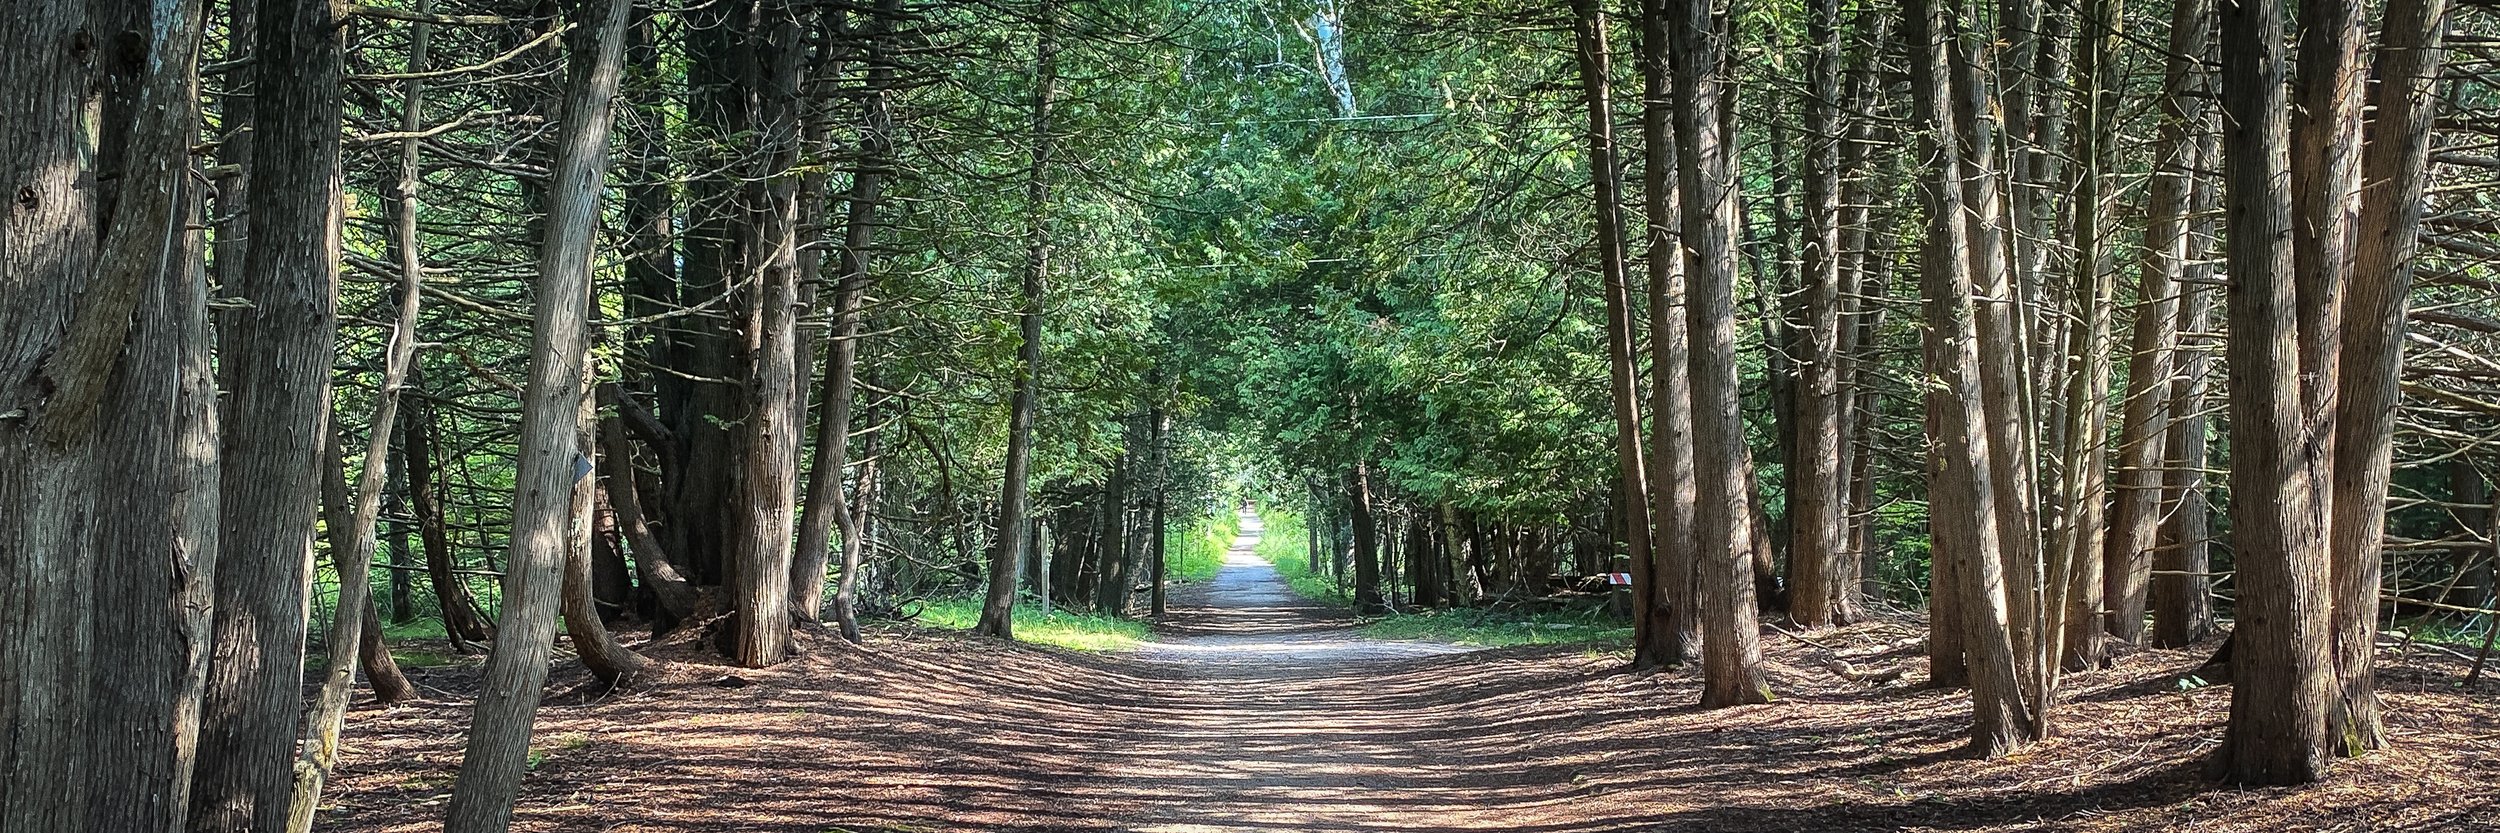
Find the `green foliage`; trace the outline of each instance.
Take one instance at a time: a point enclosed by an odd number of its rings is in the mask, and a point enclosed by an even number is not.
[[[1254,554],[1273,565],[1279,575],[1296,594],[1313,601],[1342,606],[1351,604],[1349,588],[1335,578],[1311,570],[1306,526],[1300,514],[1278,509],[1265,509],[1260,514],[1266,528],[1254,549]]]
[[[1218,511],[1200,519],[1185,529],[1170,531],[1166,550],[1168,579],[1177,582],[1196,582],[1210,580],[1222,568],[1225,556],[1238,534],[1238,517],[1230,511]]]
[[[1013,615],[1015,636],[1018,641],[1084,651],[1113,651],[1131,648],[1150,637],[1147,624],[1136,620],[1055,610],[1045,616],[1030,604],[1018,604]],[[939,629],[969,631],[978,621],[983,601],[975,596],[930,601],[917,618],[920,624]]]

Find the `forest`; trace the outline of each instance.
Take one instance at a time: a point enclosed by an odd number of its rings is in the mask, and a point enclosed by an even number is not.
[[[2500,831],[2500,1],[2466,0],[22,0],[0,15],[0,832],[505,831]]]

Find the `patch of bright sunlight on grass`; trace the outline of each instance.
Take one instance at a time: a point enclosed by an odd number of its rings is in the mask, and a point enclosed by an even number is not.
[[[1491,610],[1454,609],[1392,614],[1361,626],[1360,632],[1366,636],[1383,639],[1423,639],[1476,647],[1502,647],[1522,645],[1582,645],[1603,649],[1629,646],[1633,629],[1601,611],[1592,614],[1555,613],[1530,615]]]
[[[1115,651],[1130,648],[1147,639],[1151,631],[1143,621],[1055,610],[1046,617],[1029,604],[1018,604],[1014,616],[1015,638],[1019,641],[1083,651]],[[968,631],[978,622],[982,599],[975,597],[928,601],[917,618],[918,623],[931,628]]]
[[[1198,582],[1211,580],[1222,567],[1225,555],[1238,533],[1239,518],[1228,510],[1201,519],[1186,529],[1173,532],[1167,544],[1167,578],[1179,582]]]
[[[1425,640],[1475,647],[1502,647],[1524,645],[1582,645],[1594,650],[1607,651],[1629,647],[1633,629],[1606,611],[1529,613],[1464,608],[1393,613],[1367,621],[1358,632],[1376,639]],[[1340,606],[1351,605],[1350,590],[1336,579],[1311,569],[1306,528],[1298,514],[1267,508],[1261,512],[1267,529],[1255,552],[1270,563],[1296,594],[1313,601]]]

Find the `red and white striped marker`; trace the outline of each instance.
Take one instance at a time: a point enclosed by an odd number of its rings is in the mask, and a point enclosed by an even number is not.
[[[1629,573],[1618,572],[1608,574],[1608,584],[1618,586],[1628,586],[1632,584],[1632,579]]]

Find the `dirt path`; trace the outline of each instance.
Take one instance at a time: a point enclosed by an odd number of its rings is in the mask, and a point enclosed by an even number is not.
[[[2339,766],[2327,783],[2305,791],[2215,790],[2196,775],[2197,762],[2219,738],[2227,689],[2178,690],[2172,681],[2211,649],[2130,654],[2116,670],[2073,677],[2062,736],[2016,758],[1981,762],[1958,756],[1967,698],[1916,687],[1917,673],[1885,686],[1847,683],[1822,669],[1836,655],[1866,666],[1916,662],[1916,629],[1896,622],[1765,641],[1766,664],[1780,703],[1701,712],[1691,674],[1627,674],[1618,655],[1558,647],[1481,650],[1359,638],[1344,615],[1297,599],[1243,543],[1214,582],[1180,588],[1157,643],[1121,655],[1081,654],[924,632],[882,634],[863,649],[811,636],[800,659],[765,671],[725,668],[698,646],[663,648],[668,677],[629,694],[559,696],[543,708],[514,830],[576,833],[1063,831],[1302,833],[1929,831],[2500,831],[2500,803],[2486,787],[2500,776],[2500,711],[2490,694],[2453,694],[2456,668],[2403,665],[2382,670],[2397,748]],[[460,754],[465,678],[425,678],[437,695],[411,707],[357,712],[325,830],[435,832]]]

